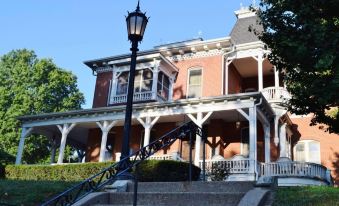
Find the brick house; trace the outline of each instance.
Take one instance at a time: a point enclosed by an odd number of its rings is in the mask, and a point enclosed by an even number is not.
[[[309,126],[310,116],[302,117],[289,114],[284,103],[291,97],[283,85],[283,77],[268,60],[266,56],[270,51],[254,34],[248,31],[250,24],[260,30],[255,14],[247,9],[243,8],[235,12],[237,20],[229,36],[210,40],[197,39],[156,46],[152,50],[138,52],[135,82],[133,115],[130,147],[132,152],[142,147],[186,121],[192,121],[207,130],[208,137],[206,145],[206,164],[207,168],[214,162],[221,162],[231,168],[229,180],[256,180],[262,176],[279,176],[279,185],[309,184],[318,185],[330,183],[329,168],[335,181],[339,181],[339,150],[334,146],[339,144],[339,135],[326,133],[321,128]],[[16,163],[20,165],[25,138],[32,133],[44,134],[53,142],[51,162],[54,162],[56,147],[60,148],[57,164],[63,163],[63,152],[66,144],[76,147],[85,162],[116,160],[120,159],[125,108],[129,71],[130,55],[126,54],[87,61],[85,63],[97,76],[92,109],[19,117],[23,127]],[[172,159],[184,161],[188,159],[188,141],[178,140],[165,150],[158,152],[152,159]],[[202,166],[201,139],[197,135],[194,147],[194,164]]]

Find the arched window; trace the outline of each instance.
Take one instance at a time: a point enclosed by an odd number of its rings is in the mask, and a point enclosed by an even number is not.
[[[190,69],[188,72],[188,85],[187,98],[197,98],[202,96],[202,69],[200,68],[193,68],[195,69]]]
[[[312,140],[302,140],[297,143],[294,148],[294,160],[297,161],[306,162],[321,163],[320,152],[320,144],[318,141]]]

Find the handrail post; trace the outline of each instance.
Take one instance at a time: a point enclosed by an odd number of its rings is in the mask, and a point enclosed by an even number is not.
[[[203,181],[206,181],[206,175],[205,162],[206,156],[205,158],[206,154],[204,153],[206,153],[205,149],[206,145],[205,147],[206,141],[206,134],[204,130],[202,128],[202,132],[203,148],[203,166],[202,164],[203,172]]]
[[[191,183],[192,179],[192,133],[190,130],[189,137],[190,148],[189,157],[189,180]]]

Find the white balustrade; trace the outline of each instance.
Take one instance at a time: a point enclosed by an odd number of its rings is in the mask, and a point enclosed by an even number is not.
[[[151,91],[147,92],[142,92],[134,93],[133,101],[145,101],[152,100],[153,92]],[[111,101],[110,102],[111,104],[126,103],[127,101],[127,95],[115,95],[117,96],[113,96]]]
[[[205,166],[206,174],[209,174],[212,170],[212,168],[214,165],[219,167],[220,168],[228,170],[230,174],[239,174],[250,173],[250,161],[252,160],[247,159],[244,159],[240,160],[206,160],[205,162]],[[199,165],[201,169],[203,165],[203,161],[201,160],[200,159],[199,164]]]
[[[268,102],[282,102],[282,101],[291,99],[291,97],[287,90],[285,88],[281,87],[267,87],[262,90],[263,97],[264,96]]]
[[[178,153],[172,153],[170,154],[154,155],[151,156],[146,159],[150,160],[168,160],[183,161],[183,160]]]
[[[285,176],[302,177],[317,178],[322,180],[326,180],[328,179],[327,174],[327,168],[319,164],[314,163],[300,162],[295,162],[292,161],[288,162],[283,162],[261,163],[260,166],[260,175],[263,176],[278,176],[283,177]]]

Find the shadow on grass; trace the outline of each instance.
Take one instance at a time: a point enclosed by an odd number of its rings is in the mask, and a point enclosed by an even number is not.
[[[56,195],[62,192],[78,182],[51,181],[40,181],[10,180],[0,179],[0,205],[18,205],[22,206],[39,205],[43,202]]]
[[[275,200],[273,206],[306,206],[310,205],[315,206],[334,206],[339,205],[339,188],[330,187],[324,186],[315,186],[313,187],[279,187],[276,193]]]

